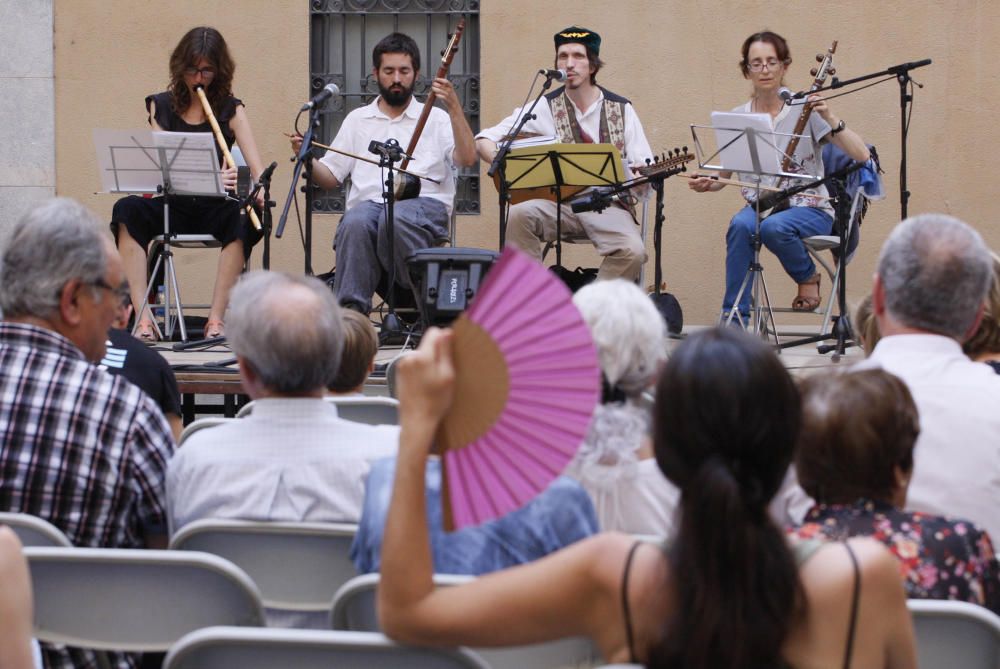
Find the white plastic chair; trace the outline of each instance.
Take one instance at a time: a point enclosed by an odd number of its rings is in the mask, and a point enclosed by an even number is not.
[[[595,661],[599,661],[600,653],[588,638],[575,637],[550,642],[505,648],[472,648],[494,669],[546,669],[553,667],[593,666]],[[373,632],[380,631],[377,615],[375,593],[379,578],[379,574],[366,574],[353,579],[340,588],[334,598],[331,619],[332,627],[337,630],[364,631]],[[434,574],[434,583],[438,588],[470,582],[475,576]]]
[[[324,400],[336,405],[339,417],[350,421],[372,425],[399,425],[398,400],[390,397],[372,396],[325,396]],[[242,418],[252,414],[254,402],[252,401],[244,405],[237,414],[237,418]]]
[[[0,524],[9,526],[17,535],[23,546],[47,547],[72,547],[72,544],[66,535],[58,528],[42,518],[28,514],[13,512],[0,512]]]
[[[29,564],[34,598],[34,634],[41,641],[91,649],[133,652],[164,652],[183,635],[200,628],[216,625],[263,625],[264,617],[259,591],[247,575],[229,561],[206,553],[134,549],[84,548],[27,548],[23,550]]]
[[[1000,617],[984,607],[966,602],[955,601],[910,599],[907,603],[913,619],[920,669],[1000,669]]]
[[[265,607],[293,611],[329,611],[335,592],[340,586],[356,576],[356,571],[349,557],[350,547],[357,530],[357,524],[341,523],[299,523],[206,519],[190,523],[175,533],[170,542],[170,549],[203,551],[227,559],[245,571],[260,590]]]
[[[404,667],[408,669],[490,669],[489,665],[467,649],[437,649],[402,646],[377,633],[308,630],[252,629],[233,627],[213,627],[192,632],[178,641],[167,655],[163,669],[273,669],[326,669],[333,666],[339,669],[375,669]]]
[[[189,438],[195,433],[201,430],[224,424],[235,419],[218,416],[210,416],[197,419],[185,426],[178,440],[178,448]]]

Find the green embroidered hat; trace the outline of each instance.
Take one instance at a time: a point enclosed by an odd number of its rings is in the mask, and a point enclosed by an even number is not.
[[[562,45],[568,43],[581,43],[598,55],[600,51],[601,39],[600,35],[595,32],[588,29],[576,26],[572,26],[555,34],[554,37],[555,48],[557,49]]]

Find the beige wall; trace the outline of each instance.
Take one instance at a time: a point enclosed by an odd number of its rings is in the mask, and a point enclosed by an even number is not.
[[[587,1],[547,3],[524,0],[487,0],[482,3],[482,125],[495,123],[523,98],[534,70],[552,63],[551,33],[572,23],[591,27],[604,35],[601,83],[634,101],[654,151],[690,143],[690,123],[708,123],[710,110],[731,108],[745,99],[749,88],[736,69],[739,45],[748,33],[767,27],[788,37],[794,61],[787,84],[796,89],[808,86],[812,56],[839,39],[836,67],[844,79],[907,61],[931,57],[935,64],[913,73],[924,89],[918,89],[909,140],[910,213],[937,210],[960,216],[979,229],[993,248],[1000,248],[1000,229],[993,221],[989,159],[1000,150],[1000,129],[988,120],[1000,92],[1000,75],[995,65],[1000,55],[1000,3],[964,1],[948,3],[852,0],[836,3],[792,2],[786,14],[774,16],[774,2]],[[308,89],[308,9],[302,0],[175,1],[167,13],[123,0],[76,0],[55,5],[57,193],[79,198],[107,218],[114,196],[92,195],[98,186],[90,129],[144,125],[143,96],[165,86],[168,53],[187,27],[211,24],[223,31],[237,60],[236,93],[244,99],[265,161],[279,160],[273,191],[281,206],[288,188],[290,151],[283,137]],[[668,180],[663,269],[668,288],[679,296],[689,323],[709,323],[721,300],[725,227],[741,201],[733,188],[716,194],[694,194],[681,179]],[[898,85],[891,81],[832,103],[836,112],[880,150],[889,194],[887,200],[874,206],[863,228],[861,249],[851,268],[850,297],[857,300],[867,289],[879,246],[899,216],[898,175],[900,142]],[[483,216],[460,218],[459,244],[494,248],[497,240],[495,192],[483,182]],[[272,267],[296,271],[302,268],[298,230],[291,222],[283,238],[274,242]],[[313,251],[317,272],[332,265],[330,246],[336,217],[317,217]],[[765,264],[770,291],[779,306],[789,304],[795,289],[770,256]],[[197,275],[184,283],[207,292],[214,270],[214,258],[181,258],[182,269]],[[594,255],[582,247],[568,255],[567,264],[594,265]]]

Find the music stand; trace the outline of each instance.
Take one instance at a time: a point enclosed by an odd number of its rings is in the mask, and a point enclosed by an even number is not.
[[[775,132],[769,114],[757,114],[712,112],[713,126],[691,124],[691,130],[700,169],[732,172],[747,176],[756,189],[754,201],[755,227],[751,237],[753,257],[727,316],[724,311],[721,317],[725,325],[732,325],[734,318],[746,330],[763,337],[773,334],[775,347],[779,345],[774,316],[760,260],[761,238],[761,225],[768,212],[761,212],[760,191],[766,185],[765,180],[789,178],[800,180],[813,176],[781,170],[781,162],[784,157],[784,149],[776,146],[780,138],[786,138],[785,147],[796,134]],[[698,129],[713,131],[718,148],[706,158],[698,133]],[[749,321],[744,323],[742,316],[738,316],[740,301],[749,287],[751,299],[751,310]],[[799,135],[799,140],[813,141],[809,135]],[[718,164],[711,164],[717,158],[722,161]]]
[[[582,144],[556,143],[514,149],[505,157],[503,169],[506,185],[512,196],[512,201],[522,201],[533,198],[550,199],[556,201],[556,265],[561,267],[561,207],[565,201],[591,187],[606,186],[615,186],[623,181],[621,154],[613,144]],[[514,195],[519,191],[525,191],[527,196],[515,200]]]
[[[188,340],[170,240],[172,235],[169,224],[170,198],[175,195],[224,196],[214,138],[210,133],[184,133],[147,130],[97,130],[93,133],[98,160],[103,192],[133,194],[162,194],[164,198],[164,238],[151,273],[154,277],[162,266],[164,273],[164,314],[162,331],[153,317],[154,330],[161,339],[171,338],[178,323],[183,341]],[[153,284],[149,281],[141,307],[137,311],[133,335],[151,299]]]

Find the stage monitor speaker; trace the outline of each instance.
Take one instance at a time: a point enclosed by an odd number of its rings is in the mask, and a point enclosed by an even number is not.
[[[424,327],[449,325],[467,307],[479,289],[481,281],[498,257],[498,252],[482,249],[453,247],[420,249],[406,259],[414,294]]]

